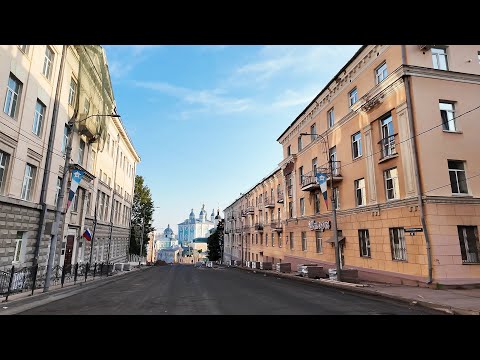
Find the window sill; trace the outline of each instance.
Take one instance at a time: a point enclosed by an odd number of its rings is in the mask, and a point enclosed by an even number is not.
[[[365,256],[361,255],[360,257],[364,259],[371,259],[371,256]],[[403,261],[401,260],[393,260],[396,261]]]
[[[397,153],[395,154],[389,155],[384,157],[378,161],[379,164],[387,161],[391,159],[397,158],[400,155]]]
[[[452,196],[457,197],[466,197],[473,198],[473,195],[461,193],[452,193]]]
[[[364,157],[361,155],[355,158],[352,158],[353,163],[354,162],[362,159]]]
[[[445,129],[441,130],[445,133],[463,134],[463,131],[456,131],[444,130]]]
[[[404,262],[405,263],[409,261],[407,260],[393,259],[392,260],[392,261],[397,262]]]
[[[480,262],[462,262],[462,265],[480,265]]]

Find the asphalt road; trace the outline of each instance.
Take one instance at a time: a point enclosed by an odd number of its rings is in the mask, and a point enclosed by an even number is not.
[[[156,267],[126,275],[111,283],[23,312],[22,314],[75,314],[82,315],[115,314],[184,314],[246,314],[250,315],[289,314],[309,315],[314,314],[337,314],[406,315],[439,314],[433,310],[417,307],[410,308],[408,305],[372,296],[351,293],[338,289],[281,278],[248,272],[233,268],[195,268],[190,265],[169,265],[171,266]]]

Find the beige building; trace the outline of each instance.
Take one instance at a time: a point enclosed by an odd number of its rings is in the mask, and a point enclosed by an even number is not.
[[[478,234],[480,223],[480,161],[477,155],[475,134],[480,130],[477,120],[480,110],[480,45],[366,45],[361,48],[277,139],[283,147],[283,159],[276,173],[266,178],[225,209],[226,221],[225,259],[243,259],[292,263],[292,268],[301,263],[316,263],[329,268],[335,268],[335,254],[332,234],[331,187],[333,181],[340,244],[341,264],[344,269],[357,269],[360,277],[366,279],[420,285],[428,283],[449,285],[480,284],[480,248]],[[284,202],[268,209],[256,206],[255,200],[273,177],[285,195]],[[328,176],[329,209],[327,209],[315,178],[315,172],[327,172],[330,159],[334,176]],[[252,222],[264,218],[263,236],[252,228]],[[280,219],[281,230],[266,226],[271,218]]]
[[[116,113],[116,107],[108,71],[108,66],[104,50],[99,46],[26,45],[2,45],[0,49],[0,89],[2,89],[0,119],[0,266],[30,266],[38,250],[38,265],[45,265],[47,261],[51,226],[58,197],[64,168],[67,143],[67,123],[72,119],[75,123],[72,139],[72,151],[64,202],[66,206],[71,180],[71,171],[77,169],[85,172],[74,199],[66,214],[62,214],[55,265],[71,264],[90,261],[91,243],[81,236],[87,227],[92,233],[95,227],[95,238],[92,261],[118,261],[126,258],[129,241],[130,216],[133,197],[136,166],[140,159],[124,127],[120,118],[93,116]],[[61,87],[50,171],[44,180],[44,172],[62,55],[62,51],[66,51]],[[43,238],[38,239],[42,184],[46,184],[45,200],[47,208],[46,224]]]

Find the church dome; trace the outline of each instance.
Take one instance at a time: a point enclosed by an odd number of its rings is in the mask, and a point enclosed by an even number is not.
[[[164,235],[165,237],[169,237],[173,235],[173,231],[170,227],[168,223],[168,227],[164,230]]]
[[[195,215],[193,211],[193,207],[191,210],[191,214],[190,212],[189,218],[195,218]]]
[[[201,219],[205,214],[206,216],[205,208],[204,210],[204,205],[203,205],[200,213],[199,216]]]

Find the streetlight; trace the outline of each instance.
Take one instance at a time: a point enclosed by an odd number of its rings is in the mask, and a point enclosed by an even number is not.
[[[53,266],[56,249],[60,219],[64,200],[64,196],[71,157],[73,134],[73,127],[75,122],[84,121],[93,116],[104,117],[121,117],[117,114],[94,114],[82,119],[75,120],[72,118],[68,121],[67,128],[67,142],[66,151],[61,184],[57,204],[56,203],[55,218],[53,224],[52,224],[50,248],[46,272],[46,278],[43,292],[48,292],[50,284],[51,271]],[[93,237],[92,240],[91,252],[93,247]]]
[[[328,159],[330,179],[331,195],[332,211],[332,215],[333,235],[335,247],[335,256],[336,270],[337,280],[341,282],[341,276],[340,255],[338,237],[337,223],[336,210],[336,202],[333,185],[333,162],[331,157],[328,154]],[[300,133],[300,136],[310,135],[312,136],[316,136],[320,137],[325,148],[325,153],[329,154],[328,153],[328,137],[327,139],[321,135],[313,133]]]

